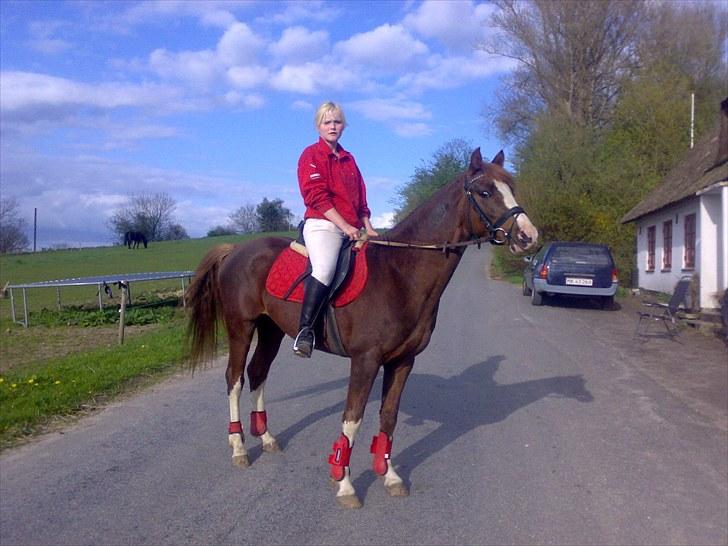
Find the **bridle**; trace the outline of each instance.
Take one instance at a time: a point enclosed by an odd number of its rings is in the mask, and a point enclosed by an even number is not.
[[[482,209],[475,198],[474,193],[485,199],[491,198],[492,194],[485,190],[476,192],[473,188],[474,182],[485,176],[484,172],[469,180],[466,178],[464,184],[464,190],[470,204],[485,226],[488,234],[484,237],[476,237],[473,231],[470,215],[467,216],[469,239],[466,241],[453,243],[449,242],[438,244],[426,244],[408,243],[378,239],[367,239],[368,243],[384,246],[407,248],[430,249],[441,250],[446,254],[451,250],[477,244],[479,248],[481,244],[487,242],[494,245],[503,245],[512,239],[513,222],[508,232],[501,227],[511,218],[515,218],[520,214],[526,212],[520,206],[512,207],[494,222],[489,217],[486,212]]]
[[[482,172],[481,174],[469,180],[465,179],[464,188],[465,192],[472,207],[476,212],[481,220],[484,224],[489,236],[489,242],[494,245],[502,245],[511,240],[512,236],[513,223],[510,230],[507,232],[501,227],[511,218],[516,218],[520,213],[525,213],[524,209],[519,206],[512,207],[493,223],[488,216],[478,203],[474,196],[473,183],[486,175]],[[486,190],[474,192],[484,199],[492,198],[492,194]],[[472,240],[474,237],[470,217],[468,214],[468,229]]]

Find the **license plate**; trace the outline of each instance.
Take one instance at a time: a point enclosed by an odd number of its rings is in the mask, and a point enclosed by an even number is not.
[[[593,286],[593,280],[589,278],[572,278],[568,277],[564,280],[566,285],[585,286]]]

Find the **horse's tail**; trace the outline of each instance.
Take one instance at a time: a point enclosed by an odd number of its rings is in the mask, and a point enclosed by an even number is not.
[[[218,336],[217,321],[221,311],[220,306],[218,273],[221,264],[234,248],[233,244],[226,244],[215,247],[208,252],[200,263],[186,292],[186,300],[190,310],[188,320],[186,335],[189,355],[193,368],[199,363],[211,359],[216,353]]]

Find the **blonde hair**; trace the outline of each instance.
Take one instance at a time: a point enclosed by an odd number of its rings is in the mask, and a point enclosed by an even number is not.
[[[345,128],[347,125],[346,119],[343,110],[339,104],[329,101],[328,101],[321,104],[316,111],[314,118],[314,125],[317,129],[322,122],[325,115],[329,112],[334,112],[338,113]]]

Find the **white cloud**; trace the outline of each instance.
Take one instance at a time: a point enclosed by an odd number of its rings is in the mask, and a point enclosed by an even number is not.
[[[427,46],[410,35],[408,31],[399,25],[384,24],[371,31],[354,35],[347,40],[337,43],[335,47],[336,53],[342,56],[345,62],[360,64],[388,72],[394,71],[415,61],[416,58],[425,55],[428,51]]]
[[[221,74],[221,67],[217,60],[215,52],[209,50],[193,51],[184,51],[177,53],[170,52],[164,49],[156,49],[150,54],[149,61],[150,67],[159,75],[166,78],[186,81],[204,88],[210,87]]]
[[[270,186],[262,187],[239,180],[184,172],[179,170],[154,168],[110,160],[95,156],[56,157],[10,149],[4,146],[0,172],[3,183],[3,194],[17,196],[25,215],[32,217],[33,208],[38,208],[39,229],[43,231],[43,237],[52,232],[64,233],[67,241],[74,241],[84,233],[89,235],[84,240],[100,241],[112,237],[107,224],[116,207],[126,202],[129,194],[143,191],[168,193],[178,204],[175,218],[194,237],[204,236],[209,228],[222,222],[217,212],[214,216],[207,215],[226,206],[218,199],[223,194],[230,207],[224,216],[223,221],[236,203],[261,201],[264,196],[283,193]]]
[[[8,71],[0,74],[3,84],[0,88],[0,105],[4,116],[22,116],[26,114],[35,119],[54,119],[67,110],[82,107],[90,107],[108,109],[131,106],[140,107],[159,106],[179,96],[174,89],[166,86],[151,84],[105,83],[95,85],[75,82],[71,80],[37,73]]]
[[[426,120],[431,118],[431,113],[427,111],[421,103],[411,101],[406,99],[398,98],[390,98],[386,99],[369,99],[351,102],[348,106],[364,115],[366,118],[378,121],[405,120]]]
[[[309,0],[305,2],[298,0],[277,3],[285,6],[284,11],[260,18],[264,21],[270,21],[286,25],[290,25],[299,21],[314,21],[332,23],[340,16],[341,9],[321,0]]]
[[[269,77],[269,70],[265,67],[257,65],[239,66],[232,67],[227,70],[227,79],[233,86],[239,89],[247,89],[256,87],[264,84]]]
[[[476,80],[484,79],[495,74],[512,70],[515,66],[516,62],[501,57],[489,54],[481,50],[475,50],[468,56],[446,57],[435,55],[428,60],[428,69],[417,72],[407,73],[398,79],[397,86],[402,89],[414,93],[420,93],[429,89],[446,89],[459,87]]]
[[[245,23],[236,22],[227,29],[217,44],[217,57],[219,61],[228,66],[234,66],[252,64],[256,62],[257,54],[258,50],[264,45],[264,40],[256,35]]]
[[[282,91],[288,91],[306,94],[313,94],[325,90],[340,90],[356,84],[356,75],[352,71],[333,66],[329,64],[308,62],[301,65],[285,65],[270,79],[270,85],[275,89]]]
[[[206,26],[225,28],[236,22],[237,18],[234,14],[234,10],[250,6],[250,2],[246,2],[238,0],[145,0],[145,1],[133,4],[124,12],[115,16],[116,24],[133,25],[149,22],[157,22],[161,19],[170,19],[184,17],[192,17],[197,19]]]
[[[376,215],[371,218],[371,223],[375,229],[384,228],[391,228],[394,224],[394,220],[395,212],[385,212],[380,214]]]
[[[47,38],[39,38],[41,39],[31,40],[27,42],[28,47],[40,53],[48,55],[56,55],[67,51],[72,47],[71,43],[61,39]]]
[[[313,112],[315,106],[311,102],[303,100],[295,100],[291,105],[291,109],[302,111],[309,111]]]
[[[249,110],[255,110],[263,108],[265,106],[266,102],[265,98],[261,95],[256,93],[245,95],[242,94],[237,91],[231,91],[226,93],[224,97],[225,102],[231,106],[239,106]]]
[[[395,123],[393,128],[395,133],[400,136],[408,138],[411,137],[418,137],[427,136],[433,133],[433,129],[428,125],[424,123]]]
[[[302,62],[315,60],[328,51],[329,45],[329,34],[325,31],[310,31],[304,27],[300,26],[285,28],[281,37],[277,42],[270,44],[268,48],[272,55],[278,59],[282,59],[289,64],[299,64]]]
[[[471,1],[450,1],[428,0],[418,6],[416,10],[405,17],[403,25],[424,37],[437,39],[451,48],[457,50],[468,50],[484,40],[486,22],[495,8],[488,4],[480,4],[476,5]]]
[[[370,99],[353,102],[348,106],[361,114],[366,118],[384,123],[398,135],[407,138],[431,135],[433,130],[425,121],[431,119],[431,113],[420,103],[403,98],[389,98],[387,99]]]

